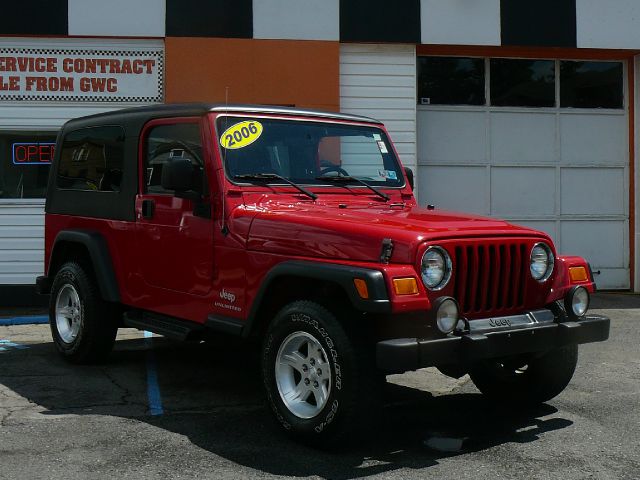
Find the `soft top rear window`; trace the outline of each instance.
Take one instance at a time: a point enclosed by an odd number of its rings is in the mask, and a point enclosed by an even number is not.
[[[56,184],[61,189],[103,192],[119,192],[121,187],[124,159],[124,140],[125,136],[123,128],[119,126],[99,126],[79,129],[66,134],[63,141],[57,173]]]

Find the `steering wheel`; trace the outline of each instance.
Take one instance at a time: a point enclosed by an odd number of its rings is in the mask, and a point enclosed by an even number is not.
[[[348,172],[342,168],[338,166],[331,166],[321,170],[321,174],[323,177],[326,173],[333,172],[337,172],[342,176],[350,176]]]
[[[192,163],[199,167],[202,165],[201,155],[195,151],[194,147],[184,142],[177,140],[175,140],[170,143],[166,143],[159,146],[155,150],[152,155],[154,156],[158,156],[162,154],[171,152],[174,150],[182,150],[188,155],[192,158]]]

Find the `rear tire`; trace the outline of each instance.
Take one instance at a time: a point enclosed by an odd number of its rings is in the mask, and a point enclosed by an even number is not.
[[[297,440],[325,449],[335,448],[362,431],[368,419],[372,417],[379,405],[383,377],[378,374],[367,343],[358,341],[358,337],[349,334],[333,313],[317,303],[309,301],[297,301],[286,306],[277,314],[269,327],[262,349],[262,374],[268,402],[280,426]]]
[[[570,345],[562,348],[555,349],[527,361],[518,361],[514,359],[492,360],[484,362],[473,369],[470,373],[470,377],[478,389],[489,398],[496,400],[505,400],[533,405],[545,402],[560,394],[568,385],[575,371],[578,357],[578,345]]]
[[[119,325],[115,307],[102,300],[97,284],[93,278],[81,264],[74,262],[69,262],[62,265],[55,277],[52,286],[49,310],[50,326],[54,343],[59,353],[67,360],[73,363],[91,363],[103,361],[112,350]]]

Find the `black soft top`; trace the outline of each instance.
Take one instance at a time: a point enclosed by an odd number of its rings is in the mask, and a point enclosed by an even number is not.
[[[380,124],[377,120],[359,116],[314,110],[283,107],[235,104],[231,105],[206,103],[189,103],[185,104],[163,104],[118,110],[69,120],[63,127],[58,137],[57,145],[50,175],[45,210],[49,213],[129,221],[135,221],[135,198],[138,187],[138,148],[139,137],[145,124],[151,120],[159,118],[203,116],[211,112],[233,113],[291,115],[302,117]],[[124,134],[124,162],[122,172],[121,188],[120,192],[104,191],[96,192],[92,191],[63,189],[58,186],[56,180],[64,143],[69,133],[79,130],[101,126],[119,126]]]

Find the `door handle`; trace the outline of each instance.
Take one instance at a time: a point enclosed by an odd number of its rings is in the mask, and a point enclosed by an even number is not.
[[[142,218],[147,219],[149,219],[153,218],[154,213],[155,209],[155,204],[153,200],[152,200],[147,199],[142,201],[142,207],[141,212]]]

